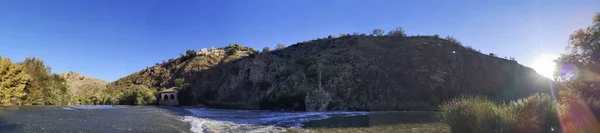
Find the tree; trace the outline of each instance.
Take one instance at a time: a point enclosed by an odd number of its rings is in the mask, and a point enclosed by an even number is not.
[[[236,50],[244,51],[248,49],[248,48],[243,46],[239,44],[231,44],[227,46],[224,48],[227,50],[233,49]]]
[[[233,49],[228,49],[227,53],[229,54],[227,55],[236,56],[237,56],[237,51],[239,50]]]
[[[39,105],[43,105],[47,102],[49,98],[47,93],[51,92],[50,84],[51,82],[50,72],[50,68],[44,64],[44,63],[41,59],[28,57],[22,63],[24,67],[24,72],[29,75],[30,75],[31,79],[25,88],[25,92],[27,93],[24,98],[24,104],[30,105],[31,104]]]
[[[123,99],[125,99],[121,102],[127,104],[132,105],[148,105],[155,104],[157,100],[156,94],[156,90],[143,85],[135,85],[130,88],[127,89],[123,95]]]
[[[406,36],[405,32],[402,27],[397,27],[397,28],[393,30],[388,33],[388,36],[395,36],[404,37]]]
[[[584,29],[580,29],[571,34],[569,38],[569,42],[567,46],[567,52],[561,55],[556,61],[556,65],[554,73],[554,80],[562,83],[566,88],[558,94],[562,97],[569,94],[565,90],[575,90],[571,93],[577,95],[578,99],[582,99],[587,106],[596,117],[600,116],[600,105],[596,103],[600,102],[600,89],[598,86],[598,80],[597,75],[600,74],[600,50],[600,12],[594,16],[593,25]]]
[[[259,52],[254,49],[254,48],[250,48],[248,49],[251,53],[252,54],[258,53]]]
[[[186,50],[186,56],[192,56],[196,54],[195,50]]]
[[[0,105],[19,104],[22,97],[26,95],[24,90],[30,78],[24,71],[22,65],[12,63],[10,59],[6,58],[0,57]]]
[[[61,76],[58,74],[52,74],[51,77],[51,81],[50,85],[52,89],[48,92],[46,94],[48,98],[47,104],[52,105],[66,105],[68,104],[70,99],[70,95],[67,88],[66,79]]]
[[[263,48],[262,51],[263,52],[267,52],[271,50],[269,46],[267,46]]]
[[[178,87],[180,89],[185,89],[189,87],[191,85],[187,83],[186,83],[184,78],[176,78],[174,82],[176,87]]]
[[[384,32],[384,30],[380,29],[374,29],[372,32],[373,35],[378,36],[383,36]]]
[[[278,50],[286,48],[286,45],[282,43],[279,43],[277,44],[275,49]]]
[[[571,34],[569,38],[569,43],[567,46],[567,53],[562,55],[557,59],[557,63],[562,67],[567,64],[576,66],[582,72],[591,72],[596,74],[600,73],[600,60],[596,60],[600,57],[600,12],[594,18],[593,25],[584,29],[580,29]],[[593,77],[572,77],[568,75],[561,75],[561,73],[555,73],[559,81],[570,81],[574,78],[584,81],[591,80],[587,78],[591,78]],[[560,67],[558,67],[556,72],[560,72]]]
[[[444,39],[449,41],[453,43],[461,44],[457,39],[452,36],[446,36]]]

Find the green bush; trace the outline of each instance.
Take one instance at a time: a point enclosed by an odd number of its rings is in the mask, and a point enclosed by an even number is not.
[[[133,105],[149,105],[156,104],[157,100],[156,94],[156,90],[142,85],[136,85],[131,88],[127,88],[129,89],[124,93],[123,94],[121,99],[124,99],[120,102],[122,102],[122,104]]]
[[[508,108],[504,105],[497,105],[491,101],[484,97],[478,96],[462,96],[440,104],[438,117],[444,122],[448,124],[451,128],[451,132],[470,133],[479,133],[510,132],[514,129],[514,123],[516,116],[515,114],[510,112]]]
[[[557,108],[557,104],[553,101],[549,95],[545,94],[535,94],[526,98],[511,102],[509,106],[510,110],[516,114],[517,118],[515,122],[516,130],[522,132],[550,132],[553,130],[557,130],[560,126],[560,122],[558,118]]]
[[[535,94],[526,98],[511,102],[508,104],[497,104],[489,100],[485,97],[477,96],[462,96],[440,104],[438,116],[442,121],[448,124],[451,128],[451,132],[469,133],[474,132],[488,132],[492,133],[497,132],[544,132],[559,131],[560,124],[556,110],[557,105],[548,94]]]

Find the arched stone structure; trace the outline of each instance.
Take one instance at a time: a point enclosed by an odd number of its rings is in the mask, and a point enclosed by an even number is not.
[[[160,91],[159,92],[159,93],[161,97],[159,97],[159,105],[178,105],[177,90],[177,88],[175,87],[173,87],[168,89],[164,89]]]

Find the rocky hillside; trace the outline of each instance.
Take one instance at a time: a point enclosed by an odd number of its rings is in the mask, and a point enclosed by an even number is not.
[[[98,79],[85,76],[75,72],[67,72],[60,75],[65,79],[70,95],[73,97],[73,102],[84,99],[89,99],[95,95],[103,94],[103,93],[107,88],[108,82]]]
[[[219,53],[199,54],[191,52],[179,58],[141,71],[120,79],[111,84],[117,86],[144,85],[154,88],[161,88],[175,86],[184,86],[180,93],[180,103],[186,105],[200,104],[220,108],[296,110],[329,110],[433,110],[443,100],[463,94],[482,94],[496,100],[513,99],[526,96],[533,92],[549,92],[549,80],[539,75],[533,70],[514,61],[496,57],[493,55],[483,54],[473,49],[464,47],[455,41],[432,36],[384,36],[348,35],[340,37],[331,37],[302,42],[283,49],[259,53],[255,53],[244,47],[231,45],[225,48]],[[319,80],[322,86],[319,90]]]

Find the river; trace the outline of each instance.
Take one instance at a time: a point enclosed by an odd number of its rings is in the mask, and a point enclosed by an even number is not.
[[[151,106],[113,106],[97,105],[95,106],[68,106],[64,107],[50,106],[0,106],[0,132],[108,132],[112,133],[133,132],[222,132],[347,132],[393,132],[405,130],[410,131],[426,131],[443,132],[447,130],[442,126],[437,125],[429,119],[430,113],[424,112],[403,113],[393,112],[276,112],[260,110],[231,110]]]

